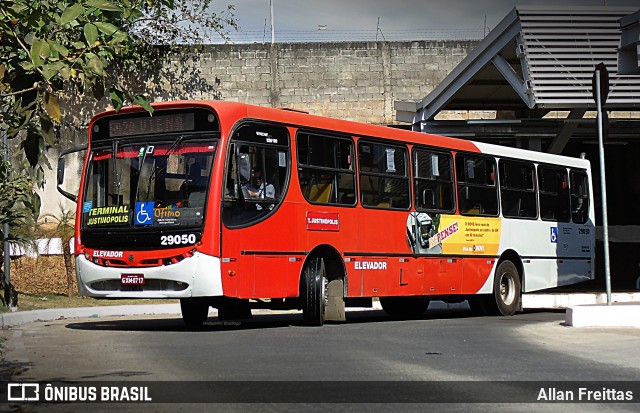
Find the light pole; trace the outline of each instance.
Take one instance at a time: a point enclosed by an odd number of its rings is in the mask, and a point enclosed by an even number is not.
[[[603,106],[609,94],[609,77],[607,69],[603,62],[596,65],[592,82],[593,97],[596,102],[597,114],[598,140],[600,168],[601,193],[602,203],[602,219],[604,243],[605,286],[606,287],[607,305],[611,305],[611,288],[610,265],[609,244],[608,223],[607,200],[605,168],[604,143],[604,113]]]
[[[270,0],[270,4],[271,22],[271,30],[272,44],[276,43],[275,42],[275,30],[274,11],[274,0]]]
[[[5,289],[4,293],[7,306],[12,307],[14,303],[11,295],[10,272],[10,255],[9,232],[9,223],[5,222],[3,225],[3,230],[4,272],[4,281]],[[7,140],[7,134],[4,128],[1,132],[2,136],[2,148],[3,154],[2,158],[5,163],[7,163],[9,154]]]

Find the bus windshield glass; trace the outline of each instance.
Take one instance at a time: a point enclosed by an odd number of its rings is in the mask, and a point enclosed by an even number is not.
[[[128,144],[113,141],[110,146],[97,148],[92,150],[88,167],[82,209],[82,228],[129,227],[138,228],[193,227],[202,226],[206,196],[209,184],[213,159],[217,143],[216,140],[190,139],[181,134],[172,141],[149,142]]]

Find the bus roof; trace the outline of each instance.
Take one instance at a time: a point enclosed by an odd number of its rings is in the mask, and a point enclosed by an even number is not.
[[[525,159],[536,162],[558,164],[583,168],[588,168],[589,160],[486,143],[419,132],[362,123],[308,114],[300,110],[270,108],[237,102],[214,100],[197,101],[178,101],[153,103],[152,107],[157,110],[172,108],[207,107],[214,109],[220,117],[233,116],[277,122],[293,126],[314,129],[332,131],[348,135],[396,140],[406,143],[451,149],[457,151],[478,152],[490,155],[521,159]],[[144,111],[140,106],[124,107],[119,113],[126,113],[134,111]],[[100,117],[116,113],[109,110],[94,117],[92,123]]]

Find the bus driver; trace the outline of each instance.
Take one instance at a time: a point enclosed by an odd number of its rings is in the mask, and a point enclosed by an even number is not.
[[[251,172],[251,180],[244,184],[243,189],[245,196],[254,199],[275,199],[275,189],[273,185],[266,183],[263,179],[261,171],[257,168],[253,168]]]

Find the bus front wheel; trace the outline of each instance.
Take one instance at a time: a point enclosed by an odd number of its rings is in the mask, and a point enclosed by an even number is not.
[[[206,301],[195,298],[187,298],[183,299],[180,299],[182,317],[185,324],[189,327],[201,327],[203,323],[207,320],[209,309],[209,305]]]
[[[516,267],[511,261],[505,260],[497,268],[494,279],[494,285],[492,297],[493,299],[490,308],[491,312],[500,315],[510,316],[514,314],[520,306],[521,294],[521,283],[519,273]]]
[[[305,324],[315,326],[322,326],[325,320],[326,296],[326,277],[324,260],[321,258],[315,258],[309,262],[303,273],[302,300],[303,317]]]

